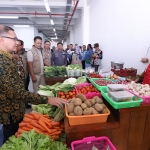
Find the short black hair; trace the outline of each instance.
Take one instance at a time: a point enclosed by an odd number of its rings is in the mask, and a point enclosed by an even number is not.
[[[47,42],[51,43],[49,42],[51,41],[45,41],[44,44]]]
[[[38,39],[42,40],[43,39],[39,36],[35,36],[37,37],[34,37],[34,42]]]
[[[63,46],[63,43],[59,42],[58,41],[57,46],[60,44]]]
[[[19,41],[22,46],[24,43],[22,40],[18,39],[17,41]]]
[[[73,44],[69,44],[72,45],[73,47]]]
[[[86,48],[86,45],[82,45],[85,46]]]
[[[9,31],[14,31],[14,29],[8,26],[0,25],[0,36],[2,36],[6,34],[9,34]]]

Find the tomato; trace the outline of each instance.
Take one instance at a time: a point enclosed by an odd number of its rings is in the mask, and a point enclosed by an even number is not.
[[[76,92],[75,88],[73,91],[72,89],[72,92]]]
[[[71,92],[69,92],[69,95],[72,96],[74,94]]]
[[[63,96],[61,96],[62,99],[66,99],[65,98],[64,94]]]
[[[72,91],[73,95],[77,95],[76,94],[75,90],[73,93]]]
[[[66,98],[70,98],[70,96],[68,95],[66,95]]]
[[[68,95],[68,92],[64,92],[65,95]]]
[[[76,95],[72,95],[72,98],[76,98]]]
[[[61,95],[61,92],[59,90],[58,95]]]

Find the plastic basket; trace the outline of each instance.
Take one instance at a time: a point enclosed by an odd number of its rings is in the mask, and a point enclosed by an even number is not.
[[[106,137],[105,136],[99,137],[91,136],[93,137],[88,137],[84,138],[81,140],[73,141],[71,144],[71,146],[72,150],[92,150],[93,146],[94,146],[99,150],[116,150],[116,149],[109,139]]]
[[[98,96],[98,97],[102,98],[102,96],[100,92],[90,92],[84,95],[87,97],[85,98],[90,99],[94,97],[94,96]],[[75,86],[76,92],[77,93],[79,93],[78,90],[79,87],[85,87],[83,86],[93,85],[90,83],[81,83],[83,84],[79,84]]]
[[[131,91],[127,89],[127,91],[128,91],[133,94],[137,96],[142,99],[143,99],[143,100],[142,104],[146,104],[150,103],[150,96],[140,96]]]
[[[94,81],[100,80],[104,80],[112,82],[113,85],[114,81],[113,83],[110,79],[106,78],[89,78],[90,82],[99,90],[101,90],[101,88],[106,87],[108,86],[101,86],[95,83],[97,82]]]
[[[75,125],[81,125],[90,124],[99,123],[106,122],[109,114],[110,114],[110,112],[106,106],[106,108],[108,112],[109,113],[103,114],[88,115],[76,116],[69,116],[68,114],[67,107],[65,104],[65,108],[66,116],[68,119],[70,126]]]
[[[143,100],[140,98],[136,96],[135,95],[132,99],[132,101],[124,102],[116,102],[111,98],[109,97],[107,91],[107,87],[103,87],[102,89],[101,87],[101,93],[102,95],[110,104],[112,106],[116,109],[125,108],[135,107],[140,106],[140,105]]]

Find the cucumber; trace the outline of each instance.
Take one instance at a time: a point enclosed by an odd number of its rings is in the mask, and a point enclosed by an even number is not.
[[[58,122],[64,119],[65,115],[65,113],[64,109],[60,108],[57,108],[56,112],[54,114],[54,121]]]

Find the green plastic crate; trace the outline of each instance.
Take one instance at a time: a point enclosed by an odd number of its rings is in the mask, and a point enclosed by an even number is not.
[[[107,89],[109,87],[102,87],[101,89],[101,93],[102,95],[110,104],[112,106],[116,109],[125,108],[135,107],[140,106],[140,103],[144,100],[136,96],[133,97],[132,101],[124,102],[116,102],[108,96]]]
[[[100,92],[101,88],[105,87],[106,88],[108,86],[101,86],[95,83],[97,82],[94,81],[101,79],[108,80],[106,81],[111,81],[113,83],[110,79],[106,78],[89,78],[90,81],[93,85],[94,86],[98,89],[96,90],[99,90]]]

